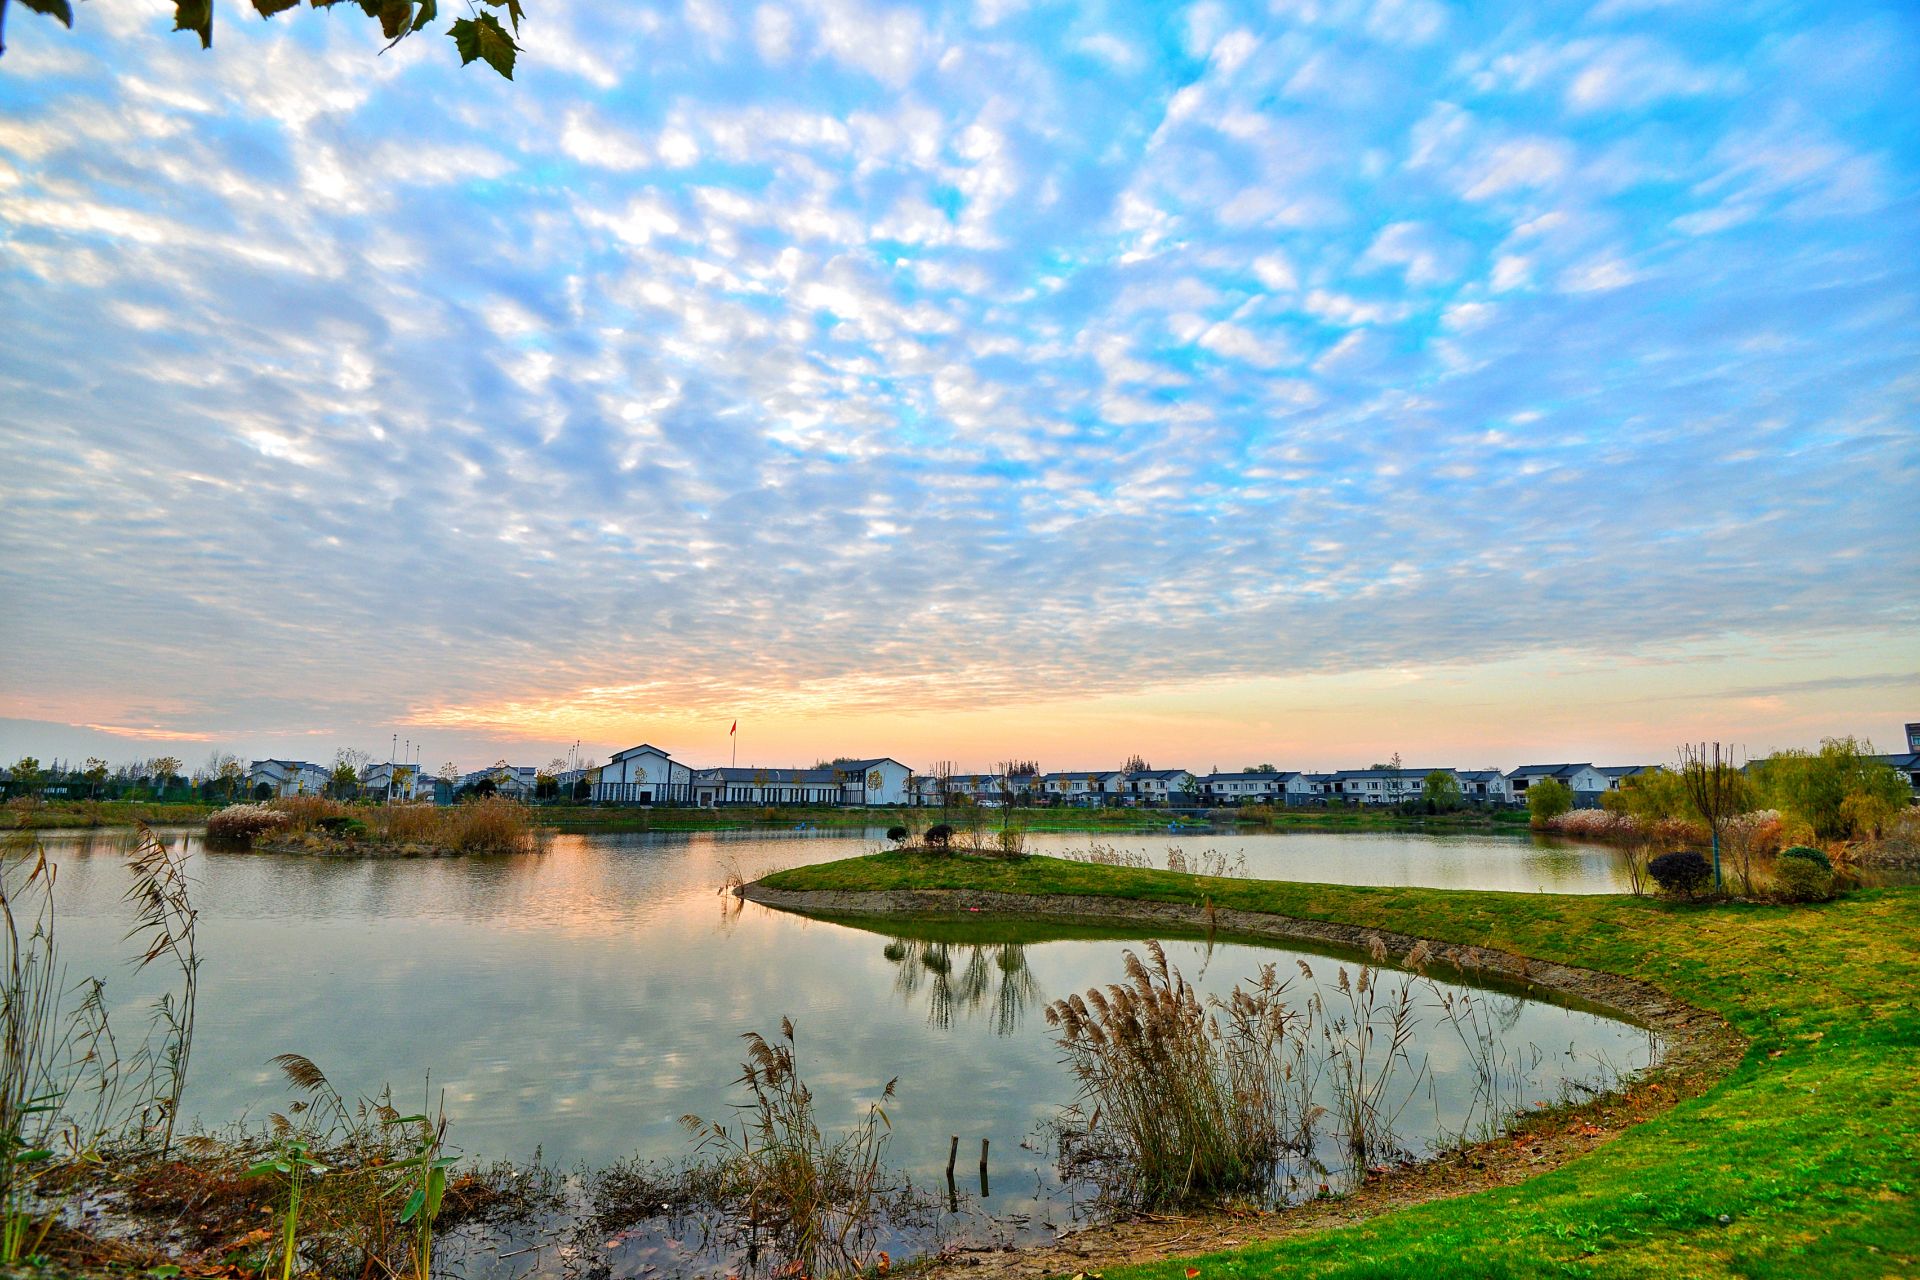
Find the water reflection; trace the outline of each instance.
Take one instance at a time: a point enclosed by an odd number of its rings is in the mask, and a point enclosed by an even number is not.
[[[1029,966],[1024,944],[958,945],[947,942],[895,937],[882,948],[883,957],[896,968],[893,989],[909,1006],[924,995],[930,1025],[945,1031],[952,1028],[956,1011],[971,1016],[984,1008],[996,1036],[1011,1036],[1021,1025],[1023,1018],[1041,997],[1039,985]]]

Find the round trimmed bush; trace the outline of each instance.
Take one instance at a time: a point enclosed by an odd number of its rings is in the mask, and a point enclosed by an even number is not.
[[[1826,901],[1833,893],[1834,875],[1830,868],[1810,859],[1799,857],[1790,858],[1783,855],[1777,861],[1774,874],[1778,896],[1789,902]]]
[[[897,844],[903,843],[909,839],[910,833],[907,827],[900,825],[888,827],[885,838]]]
[[[924,840],[928,847],[943,850],[947,848],[954,833],[953,827],[945,823],[939,823],[929,828],[924,835]]]
[[[1827,853],[1817,848],[1805,845],[1795,845],[1781,851],[1778,858],[1804,861],[1819,866],[1831,872],[1832,865]]]
[[[1687,850],[1667,853],[1653,859],[1648,863],[1648,871],[1662,891],[1672,896],[1694,897],[1711,883],[1713,869],[1707,859],[1697,852]]]

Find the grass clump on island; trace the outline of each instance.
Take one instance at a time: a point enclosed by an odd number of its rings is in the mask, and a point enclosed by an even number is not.
[[[1336,1229],[1279,1238],[1195,1259],[1105,1269],[1106,1280],[1178,1280],[1196,1266],[1202,1276],[1423,1277],[1611,1276],[1878,1277],[1913,1274],[1920,1262],[1920,953],[1920,889],[1868,889],[1815,905],[1359,887],[1205,878],[1039,857],[1013,862],[892,852],[780,872],[764,881],[771,889],[855,892],[946,889],[1178,902],[1374,928],[1628,975],[1723,1017],[1750,1043],[1739,1065],[1719,1083],[1568,1164],[1517,1185],[1437,1201]]]
[[[414,856],[524,852],[534,846],[534,823],[526,805],[500,796],[480,797],[445,807],[422,803],[356,806],[317,796],[295,796],[259,803],[230,806],[208,817],[208,837],[213,842],[271,851],[342,854],[361,856]]]

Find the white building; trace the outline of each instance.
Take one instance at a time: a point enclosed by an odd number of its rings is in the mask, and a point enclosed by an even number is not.
[[[1502,806],[1512,804],[1512,794],[1506,776],[1497,769],[1469,769],[1453,771],[1461,787],[1463,801],[1469,804]]]
[[[1039,776],[1040,793],[1051,802],[1073,805],[1103,805],[1121,794],[1125,774],[1120,771],[1091,770],[1087,771],[1058,771],[1045,773]]]
[[[257,796],[262,785],[269,787],[273,797],[323,794],[330,780],[330,771],[317,764],[301,761],[270,759],[253,762],[247,774],[248,791]]]
[[[1183,769],[1164,770],[1139,770],[1127,772],[1122,776],[1121,793],[1127,803],[1159,806],[1171,803],[1189,802],[1198,797],[1198,789],[1189,790],[1195,782],[1194,775]]]
[[[733,766],[694,771],[691,782],[692,802],[700,806],[753,805],[771,806],[780,805],[894,806],[908,804],[913,797],[908,785],[912,772],[903,764],[890,758],[843,759],[810,768]]]
[[[430,799],[433,795],[433,779],[426,777],[418,765],[406,763],[385,762],[367,766],[361,772],[359,780],[363,795],[391,800],[414,800],[423,796]]]
[[[691,767],[672,760],[667,752],[649,744],[641,744],[614,754],[605,765],[599,767],[597,780],[591,784],[591,796],[598,803],[634,804],[691,804],[694,773]]]
[[[1608,775],[1588,762],[1522,766],[1511,770],[1506,775],[1514,804],[1525,804],[1530,787],[1548,779],[1560,782],[1571,790],[1576,807],[1593,807],[1598,804],[1600,796],[1611,788]]]
[[[512,766],[501,762],[483,769],[470,772],[459,778],[458,787],[466,789],[479,788],[483,782],[492,782],[494,795],[529,801],[535,795],[538,771],[535,766]]]

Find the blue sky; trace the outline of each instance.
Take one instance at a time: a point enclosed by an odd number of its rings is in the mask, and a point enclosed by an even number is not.
[[[94,0],[70,33],[15,7],[0,68],[0,481],[1,748],[134,753],[153,741],[291,754],[407,734],[453,754],[645,738],[711,757],[738,716],[782,757],[845,748],[963,759],[1124,749],[1328,758],[1406,744],[1457,758],[1654,747],[1701,734],[1788,744],[1920,718],[1914,543],[1920,520],[1920,19],[1910,5],[1286,3],[1235,5],[536,4],[515,83],[458,64],[438,34],[377,57],[376,31],[345,12],[258,19],[222,4],[211,54],[177,34],[158,0]]]

